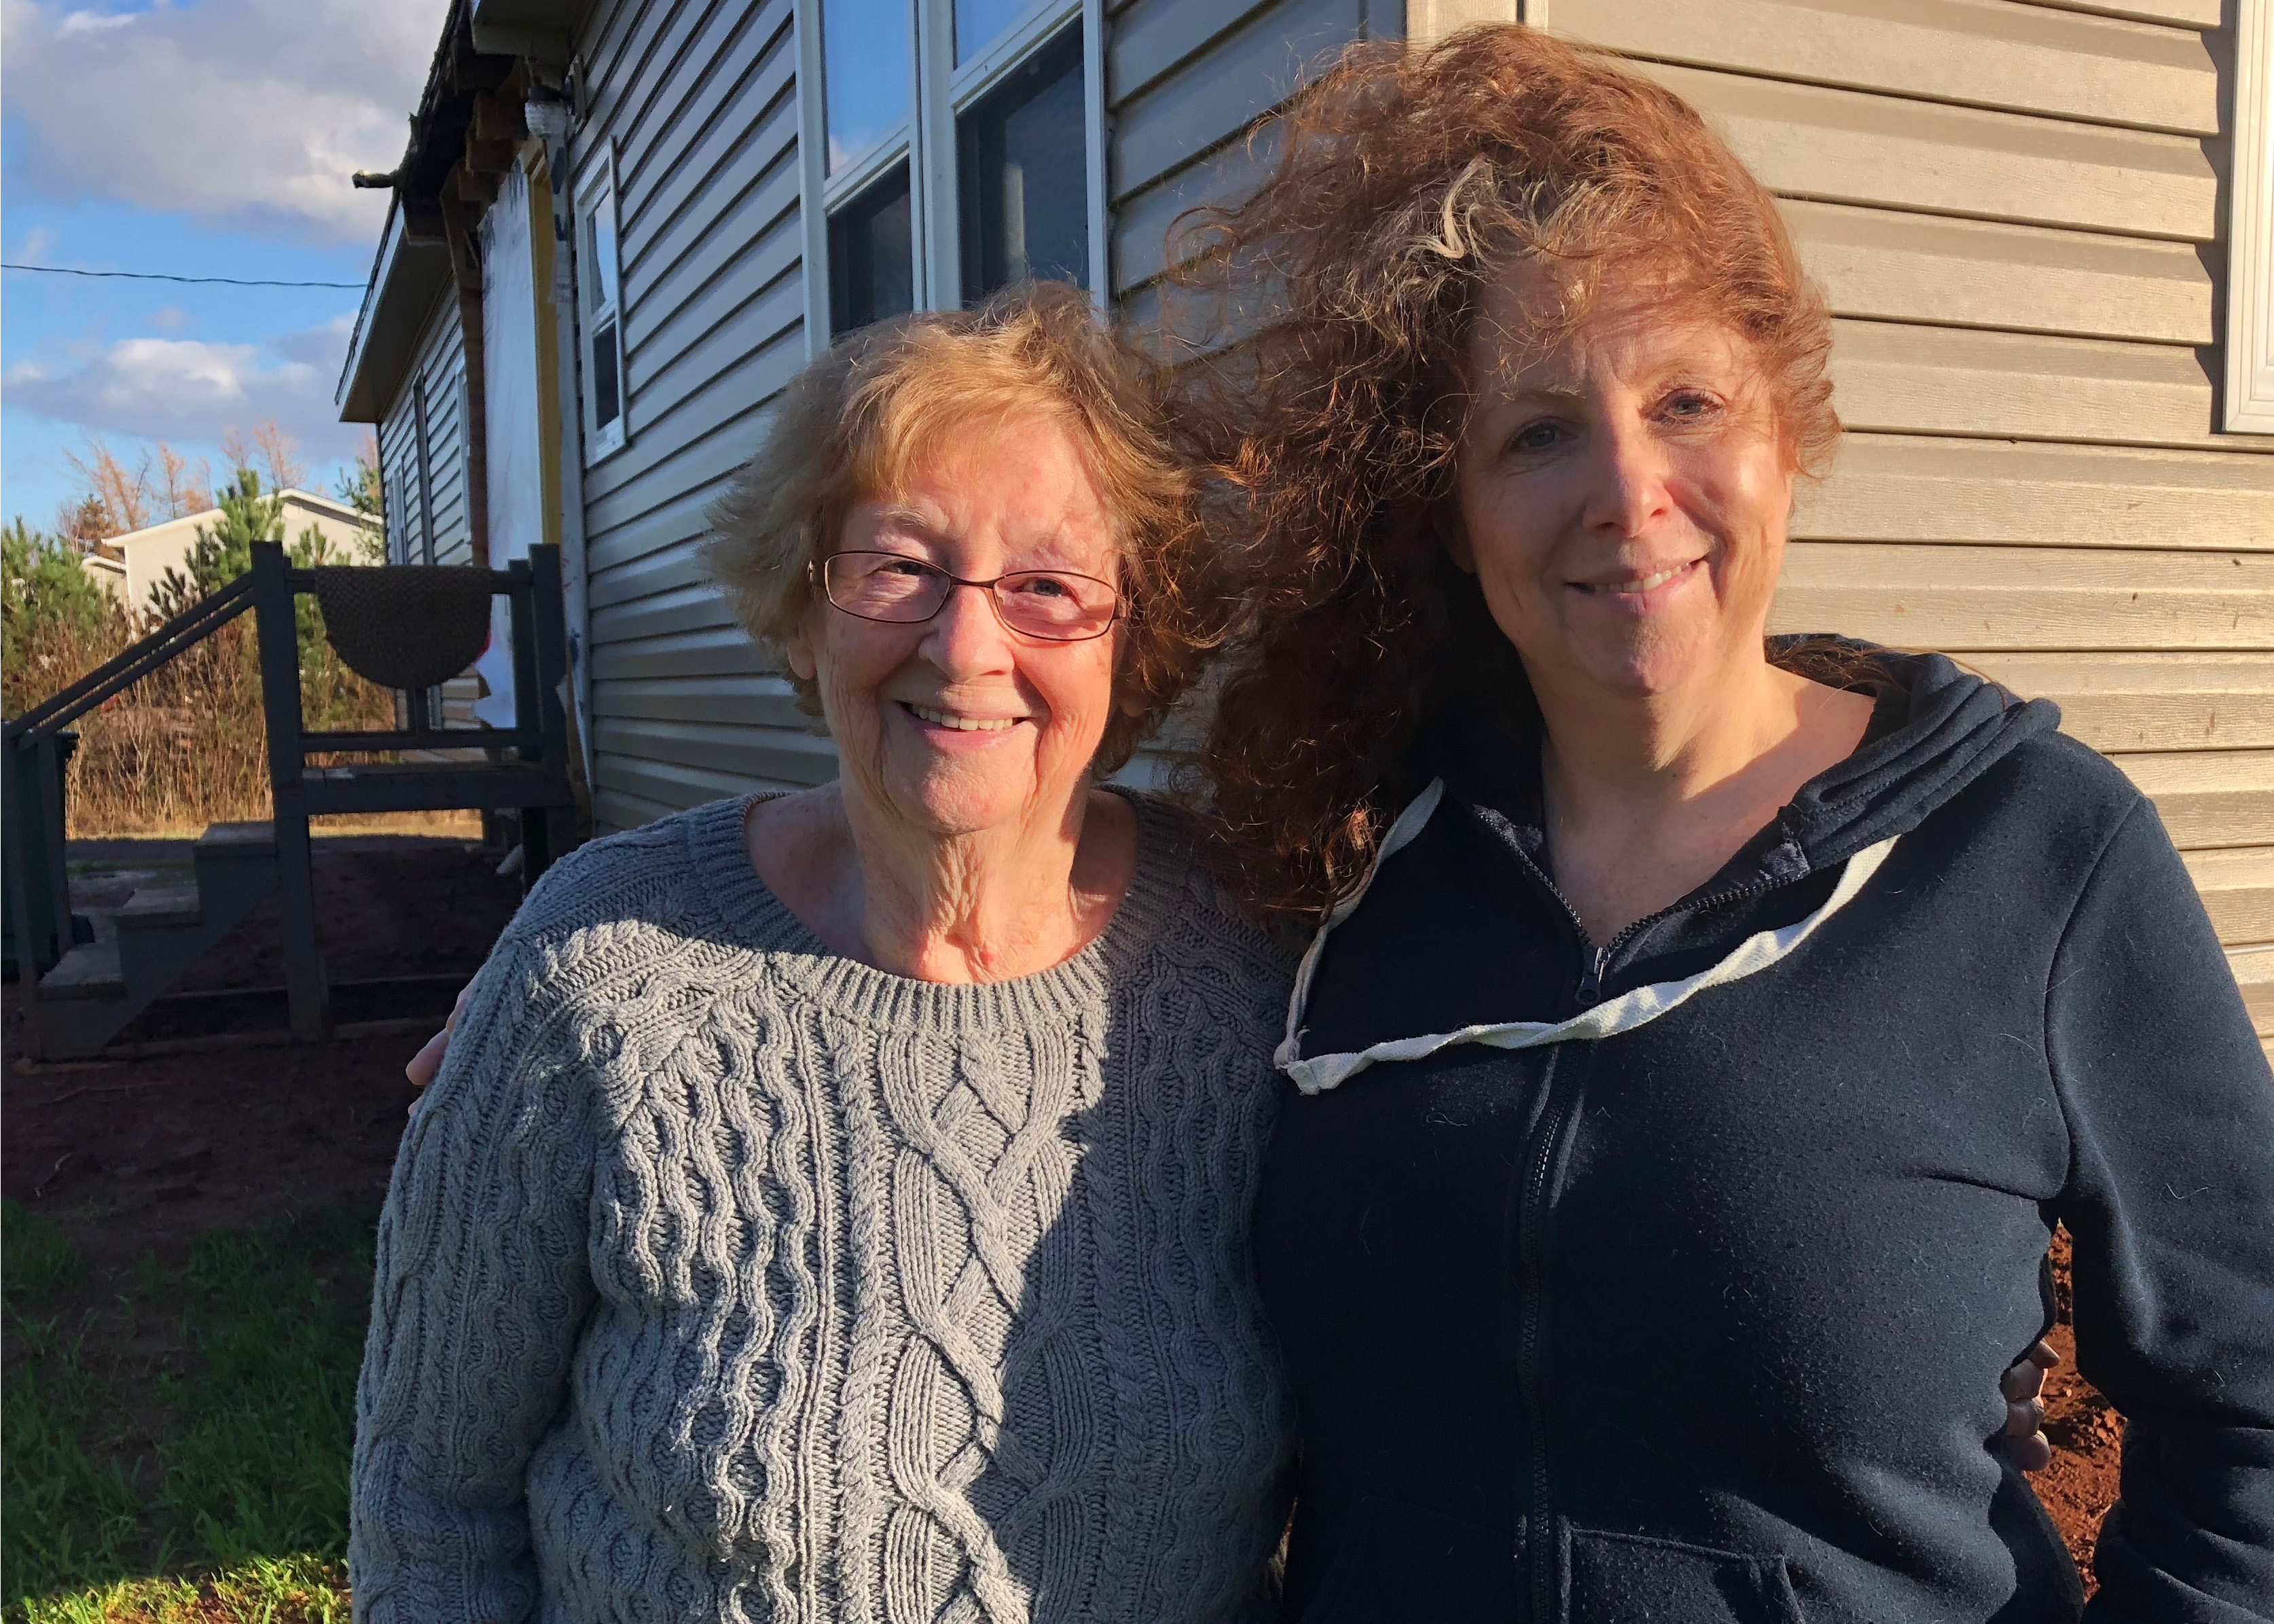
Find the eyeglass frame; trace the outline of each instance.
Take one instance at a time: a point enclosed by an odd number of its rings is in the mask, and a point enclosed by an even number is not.
[[[868,623],[907,626],[928,624],[945,608],[956,588],[970,587],[983,590],[1000,625],[1008,634],[1041,643],[1066,644],[1096,640],[1111,633],[1114,627],[1133,615],[1126,595],[1111,583],[1073,570],[1043,568],[1009,571],[988,580],[959,577],[928,560],[880,549],[842,549],[809,561],[806,568],[809,583],[832,608]],[[870,556],[897,559],[930,571],[947,581],[948,587],[932,611],[915,620],[888,620],[860,613],[838,603],[828,590],[826,564],[839,556]],[[1104,587],[1113,595],[1114,613],[1098,630],[1070,637],[1052,637],[1016,628],[1005,616],[1002,604],[994,589],[1005,579],[1028,575],[1070,576]]]

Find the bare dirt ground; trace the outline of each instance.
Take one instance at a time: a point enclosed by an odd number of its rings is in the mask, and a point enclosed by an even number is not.
[[[93,1263],[119,1266],[154,1250],[163,1257],[212,1228],[254,1229],[316,1205],[377,1206],[411,1094],[401,1071],[427,1019],[438,1025],[461,983],[478,966],[519,899],[519,882],[495,876],[493,858],[470,841],[399,836],[352,836],[318,842],[314,874],[327,970],[335,983],[383,982],[376,992],[335,997],[342,1019],[396,1019],[413,1029],[375,1038],[238,1048],[43,1068],[22,1064],[22,1023],[12,986],[5,999],[0,1192],[62,1221]],[[257,910],[182,984],[184,992],[234,995],[154,1008],[121,1037],[143,1041],[282,1024],[282,945],[274,903]],[[83,913],[115,909],[146,876],[188,865],[185,841],[73,842],[74,904]]]
[[[420,1040],[417,1030],[316,1044],[240,1048],[54,1069],[20,1066],[20,1019],[11,988],[5,1001],[0,1192],[61,1222],[101,1275],[152,1253],[171,1260],[198,1235],[215,1229],[255,1229],[320,1207],[377,1209],[411,1094],[401,1068]],[[519,899],[518,882],[498,877],[478,846],[454,839],[364,835],[320,842],[315,870],[328,971],[336,981],[393,980],[341,1016],[440,1021],[460,983],[478,967]],[[2048,1382],[2046,1431],[2055,1447],[2053,1463],[2031,1479],[2090,1581],[2092,1541],[2115,1494],[2121,1419],[2074,1370],[2065,1234],[2054,1244],[2060,1325],[2052,1338],[2067,1362]],[[217,996],[207,1010],[155,1011],[124,1035],[147,1041],[227,1021],[281,1025],[282,947],[273,906],[259,911],[192,976],[187,989],[209,994],[255,989],[239,1000]],[[74,843],[83,908],[117,908],[141,874],[188,861],[183,842]]]

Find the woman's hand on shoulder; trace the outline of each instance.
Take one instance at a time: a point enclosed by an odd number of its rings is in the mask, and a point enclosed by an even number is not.
[[[2039,1471],[2051,1462],[2051,1444],[2041,1429],[2045,1409],[2040,1396],[2047,1373],[2062,1362],[2059,1354],[2041,1339],[2004,1374],[1999,1386],[2008,1409],[2007,1423],[2000,1442],[2005,1455],[2021,1471]]]
[[[461,990],[441,1029],[430,1038],[405,1065],[405,1076],[414,1088],[423,1091],[429,1086],[439,1073],[456,1026],[464,1009],[473,984],[471,980]],[[418,1101],[414,1100],[411,1108],[415,1109]]]

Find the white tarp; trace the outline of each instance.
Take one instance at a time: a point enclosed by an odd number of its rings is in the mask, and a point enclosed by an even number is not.
[[[484,376],[488,508],[488,554],[493,569],[523,557],[545,539],[538,313],[529,181],[518,164],[508,169],[495,202],[482,220]],[[489,726],[511,726],[515,719],[508,600],[493,598],[491,643],[475,667],[490,690],[474,707],[476,716]]]

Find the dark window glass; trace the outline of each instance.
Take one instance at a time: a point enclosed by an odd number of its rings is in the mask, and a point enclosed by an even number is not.
[[[909,11],[905,0],[821,0],[826,171],[833,174],[907,119],[909,95]]]
[[[615,423],[621,412],[621,389],[616,320],[613,317],[594,330],[592,345],[594,426],[596,432],[606,431]]]
[[[1089,212],[1081,39],[1078,30],[1061,36],[1021,66],[959,121],[963,292],[968,304],[1010,282],[1028,278],[1065,281],[1087,287],[1089,259]]]
[[[910,312],[915,307],[911,205],[907,166],[904,162],[838,211],[830,222],[831,326],[832,338],[871,323]]]

